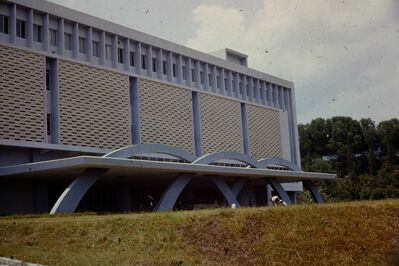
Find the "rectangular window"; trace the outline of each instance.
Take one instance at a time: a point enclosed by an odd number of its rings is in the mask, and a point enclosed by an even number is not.
[[[204,84],[204,74],[201,70],[200,75],[200,83],[203,84]]]
[[[166,65],[166,61],[163,61],[163,74],[166,75],[167,73]]]
[[[105,54],[106,60],[111,60],[112,58],[112,46],[108,44],[106,44],[105,47],[105,52],[106,52]]]
[[[157,72],[157,59],[156,58],[152,58],[152,64],[153,72]]]
[[[57,46],[57,30],[53,29],[49,29],[50,45],[55,46]]]
[[[42,26],[35,24],[33,24],[33,41],[40,42],[42,42]]]
[[[46,69],[46,90],[50,90],[50,71],[49,67],[47,68]]]
[[[182,68],[182,79],[185,80],[187,79],[187,69],[184,65]]]
[[[218,75],[216,78],[216,82],[217,88],[220,88],[220,79]]]
[[[132,51],[130,51],[130,66],[134,66],[135,64],[135,53]]]
[[[99,57],[99,42],[97,41],[92,41],[92,55],[96,57]]]
[[[6,34],[10,33],[9,32],[9,27],[8,25],[9,21],[9,17],[4,15],[0,15],[0,32]]]
[[[122,48],[118,48],[118,62],[122,64],[124,63],[123,56],[123,49]]]
[[[194,69],[191,69],[191,72],[192,82],[196,82],[195,73]]]
[[[208,74],[209,86],[212,86],[212,79],[211,76],[212,78],[211,74]]]
[[[51,136],[51,114],[47,114],[47,135],[50,136]]]
[[[79,37],[79,52],[85,54],[86,52],[86,42],[84,37]]]
[[[66,33],[64,33],[64,48],[67,50],[72,50],[72,34]]]
[[[173,64],[172,67],[173,77],[176,77],[176,64]]]
[[[17,19],[16,22],[16,36],[21,38],[25,38],[25,30],[26,24],[25,26],[25,21],[24,21]]]
[[[146,55],[141,55],[141,65],[142,69],[146,69]]]

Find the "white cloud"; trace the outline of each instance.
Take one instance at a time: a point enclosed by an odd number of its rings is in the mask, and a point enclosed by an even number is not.
[[[378,121],[399,116],[399,35],[398,6],[395,0],[389,1],[348,1],[288,0],[290,1],[265,0],[263,7],[253,14],[244,16],[240,10],[216,5],[201,5],[193,10],[193,17],[197,27],[193,37],[187,41],[187,46],[207,52],[228,47],[248,54],[251,67],[294,81],[296,88],[297,108],[299,121],[306,122],[318,116],[329,117],[336,115],[348,115],[356,118],[369,117]]]

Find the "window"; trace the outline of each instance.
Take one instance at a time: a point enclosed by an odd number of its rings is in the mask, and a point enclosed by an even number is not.
[[[72,34],[66,33],[64,33],[64,46],[66,50],[72,50]]]
[[[212,79],[211,76],[212,78],[211,74],[208,74],[209,86],[212,86]]]
[[[141,63],[142,69],[146,69],[146,55],[141,55]]]
[[[105,46],[105,52],[106,52],[105,54],[106,60],[111,60],[112,58],[112,46],[108,44],[106,45]]]
[[[47,135],[50,136],[51,134],[51,114],[47,114]]]
[[[50,90],[50,70],[48,67],[46,70],[46,90]]]
[[[167,73],[166,65],[166,61],[163,61],[163,74],[166,75]]]
[[[37,42],[42,42],[42,26],[35,24],[33,24],[33,40]]]
[[[16,36],[21,38],[25,38],[25,21],[24,21],[17,19],[16,22]]]
[[[49,29],[50,37],[50,45],[55,46],[57,46],[57,30],[53,29]]]
[[[173,64],[172,67],[173,77],[176,77],[176,64]]]
[[[204,84],[204,74],[201,70],[200,75],[200,83],[203,84]]]
[[[97,41],[92,41],[92,55],[96,57],[99,57],[99,42]]]
[[[152,64],[153,72],[157,72],[157,59],[156,58],[152,58]]]
[[[9,31],[8,22],[9,21],[8,16],[2,15],[0,15],[0,32],[3,33],[8,34]]]
[[[123,49],[122,48],[118,48],[118,62],[123,64],[124,63],[123,56]]]
[[[217,86],[215,87],[220,88],[220,79],[218,75],[216,78],[216,84]]]
[[[187,69],[184,65],[182,68],[182,79],[185,80],[187,79]]]
[[[135,64],[135,53],[132,51],[130,51],[130,66],[134,66]]]
[[[86,42],[84,37],[79,37],[79,52],[85,54],[86,52]]]
[[[192,82],[196,82],[195,72],[194,69],[191,69],[191,74]]]

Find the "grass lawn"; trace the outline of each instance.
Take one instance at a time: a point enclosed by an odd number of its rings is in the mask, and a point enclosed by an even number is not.
[[[387,265],[399,263],[399,200],[386,200],[328,204],[320,205],[299,205],[286,207],[223,209],[158,213],[126,214],[108,215],[82,214],[58,216],[18,216],[0,217],[0,256],[11,257],[29,262],[53,265],[185,265],[199,264],[212,265],[293,265]]]

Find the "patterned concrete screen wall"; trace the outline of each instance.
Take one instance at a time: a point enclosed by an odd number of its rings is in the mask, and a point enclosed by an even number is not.
[[[130,144],[129,105],[129,98],[128,93],[129,81],[128,76],[64,60],[60,60],[59,67],[59,72],[60,131],[60,142],[63,144],[85,146],[100,148],[119,148]]]
[[[192,115],[192,105],[191,100],[192,96],[192,92],[188,90],[148,80],[139,79],[140,118],[141,138],[141,143],[156,143],[165,144],[178,147],[190,152],[194,154]]]
[[[250,104],[247,105],[249,148],[251,156],[259,160],[260,159],[268,157],[273,157],[282,158],[282,151],[280,131],[280,118],[279,111]]]
[[[0,138],[5,139],[29,141],[41,142],[45,142],[45,87],[44,83],[45,77],[45,57],[31,52],[26,52],[21,50],[0,45]]]
[[[200,93],[200,112],[201,128],[202,150],[204,154],[222,151],[233,151],[243,153],[243,145],[241,123],[241,106],[239,102],[211,95]]]

